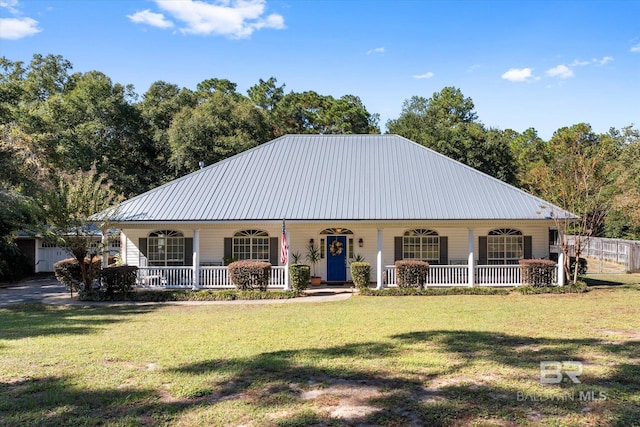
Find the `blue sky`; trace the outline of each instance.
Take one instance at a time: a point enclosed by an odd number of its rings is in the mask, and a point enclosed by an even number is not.
[[[359,95],[370,112],[380,114],[382,129],[388,119],[398,117],[404,100],[414,95],[429,97],[446,86],[455,86],[474,101],[479,118],[487,126],[520,131],[533,126],[546,140],[559,128],[581,122],[590,123],[597,132],[606,132],[609,127],[640,126],[640,1],[400,1],[224,0],[214,1],[174,0],[164,1],[0,0],[0,54],[11,60],[29,61],[34,53],[62,55],[73,63],[75,71],[101,70],[115,82],[133,85],[141,96],[156,79],[192,88],[205,78],[229,78],[243,92],[259,80],[274,76],[290,91],[312,90],[337,97],[347,94]]]

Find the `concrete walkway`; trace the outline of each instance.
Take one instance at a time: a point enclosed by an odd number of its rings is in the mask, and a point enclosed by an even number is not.
[[[5,286],[0,286],[0,307],[16,304],[27,303],[39,303],[57,305],[103,306],[116,305],[238,305],[261,304],[312,303],[339,301],[346,300],[353,295],[351,290],[343,288],[311,289],[307,291],[305,297],[287,299],[259,300],[211,301],[187,301],[153,302],[95,302],[77,301],[75,292],[73,299],[65,287],[52,276],[48,277],[41,277],[23,281],[16,284]]]

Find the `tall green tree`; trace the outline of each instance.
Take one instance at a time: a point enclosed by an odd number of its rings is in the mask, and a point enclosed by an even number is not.
[[[147,176],[141,172],[148,169],[148,158],[153,152],[153,145],[151,139],[143,133],[143,122],[138,110],[133,104],[137,97],[132,87],[113,83],[109,77],[97,71],[92,71],[75,77],[74,87],[66,93],[52,97],[47,103],[48,134],[49,144],[54,147],[53,161],[71,171],[77,169],[88,170],[94,163],[99,173],[106,173],[113,181],[116,191],[129,195],[137,194],[154,186],[153,176]],[[131,173],[138,170],[142,173]]]
[[[169,131],[174,119],[181,110],[186,107],[194,108],[197,104],[197,96],[192,90],[181,88],[176,85],[162,81],[155,81],[145,93],[141,102],[137,103],[136,107],[139,111],[143,121],[143,132],[147,138],[151,139],[152,145],[147,153],[144,168],[139,171],[145,174],[150,178],[154,185],[164,183],[176,178],[174,170],[170,165],[171,149],[169,142]]]
[[[44,231],[49,239],[53,240],[59,246],[65,248],[72,254],[79,264],[82,272],[82,281],[86,286],[90,285],[95,277],[92,261],[100,252],[91,248],[91,241],[92,229],[88,227],[91,223],[90,216],[110,208],[123,198],[113,190],[112,184],[107,178],[106,174],[99,174],[94,166],[87,171],[79,170],[73,174],[62,173],[57,181],[56,187],[51,191],[43,195],[42,204],[48,226]],[[106,233],[106,227],[103,223],[101,232]]]
[[[378,121],[379,116],[368,112],[360,99],[352,95],[346,95],[338,99],[328,96],[321,95],[313,91],[307,91],[301,93],[291,92],[285,95],[273,110],[274,136],[281,136],[285,134],[337,134],[341,133],[358,134],[379,133]]]
[[[471,98],[465,97],[460,90],[454,87],[445,87],[440,92],[436,92],[429,98],[414,96],[404,102],[400,116],[387,122],[388,132],[398,134],[497,178],[513,184],[516,180],[516,167],[509,144],[512,138],[512,132],[493,129],[488,130],[478,121]]]
[[[184,107],[174,118],[168,133],[171,152],[170,163],[178,176],[187,173],[197,170],[200,160],[208,165],[214,163],[264,142],[269,139],[269,132],[263,112],[254,105],[252,101],[247,98],[225,90],[221,91],[216,90],[194,108]]]
[[[606,219],[605,229],[608,237],[635,239],[640,239],[640,131],[629,126],[621,130],[611,129],[609,135],[619,143],[621,147],[614,172],[614,189],[615,193],[611,210]]]
[[[598,235],[602,230],[606,216],[611,207],[611,194],[612,172],[619,148],[617,142],[608,135],[600,135],[593,132],[590,125],[582,123],[569,127],[562,128],[555,132],[548,144],[549,156],[548,163],[540,164],[530,170],[524,178],[525,182],[536,194],[563,209],[578,216],[575,220],[560,212],[554,212],[554,220],[560,236],[560,245],[565,257],[565,270],[569,275],[569,260],[574,254],[578,260],[590,237]],[[565,236],[571,234],[575,236],[573,248],[568,246]],[[572,277],[575,282],[578,278],[578,261]]]

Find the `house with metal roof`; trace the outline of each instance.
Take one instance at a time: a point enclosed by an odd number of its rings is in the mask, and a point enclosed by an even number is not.
[[[227,277],[225,265],[231,260],[262,260],[272,262],[272,287],[288,287],[287,270],[280,260],[282,223],[285,219],[289,253],[304,253],[310,244],[318,246],[321,258],[316,271],[325,283],[338,284],[350,282],[349,262],[361,256],[372,264],[372,281],[379,287],[394,284],[394,261],[401,259],[425,260],[431,264],[429,285],[510,286],[520,284],[518,261],[523,258],[549,258],[550,234],[553,224],[552,215],[567,214],[552,204],[398,135],[286,135],[180,178],[123,202],[108,214],[113,226],[121,229],[121,257],[126,264],[139,266],[144,285],[221,288],[232,286]]]

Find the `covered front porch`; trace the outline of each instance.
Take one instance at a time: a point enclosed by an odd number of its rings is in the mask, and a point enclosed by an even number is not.
[[[456,286],[513,287],[522,286],[521,270],[519,265],[476,265],[471,268],[467,265],[431,265],[425,287],[452,287]],[[226,266],[200,266],[196,268],[190,267],[139,267],[137,283],[139,287],[148,288],[205,289],[233,289],[234,286],[229,278]],[[290,289],[286,272],[286,266],[272,266],[269,289],[278,290],[285,290]],[[379,289],[397,286],[396,282],[395,265],[388,265],[383,268],[382,283],[371,282]],[[563,264],[559,264],[555,271],[552,279],[554,284],[563,286],[563,274],[557,271]],[[332,283],[334,285],[347,285],[351,282]]]
[[[286,236],[288,248],[287,263],[283,265],[280,256],[282,248],[281,232],[277,223],[263,224],[260,229],[255,225],[226,224],[215,226],[205,226],[189,231],[177,225],[162,226],[165,230],[161,232],[156,229],[123,229],[123,259],[127,264],[139,266],[137,286],[153,288],[214,289],[229,289],[234,287],[229,278],[226,265],[241,255],[255,255],[272,264],[269,288],[276,290],[290,290],[288,268],[293,253],[304,251],[308,245],[316,245],[320,248],[321,258],[316,270],[325,285],[349,285],[351,280],[349,266],[351,262],[363,258],[371,264],[371,284],[379,289],[396,286],[395,261],[401,259],[423,259],[431,263],[426,287],[468,286],[513,287],[522,285],[521,272],[517,261],[521,258],[545,258],[549,256],[548,225],[539,223],[477,224],[473,228],[451,223],[431,224],[418,223],[362,224],[316,224],[287,222]],[[563,285],[562,262],[558,263],[553,280],[554,284]],[[163,254],[164,258],[180,265],[149,265],[160,261],[158,254]],[[340,274],[336,281],[335,268]]]

